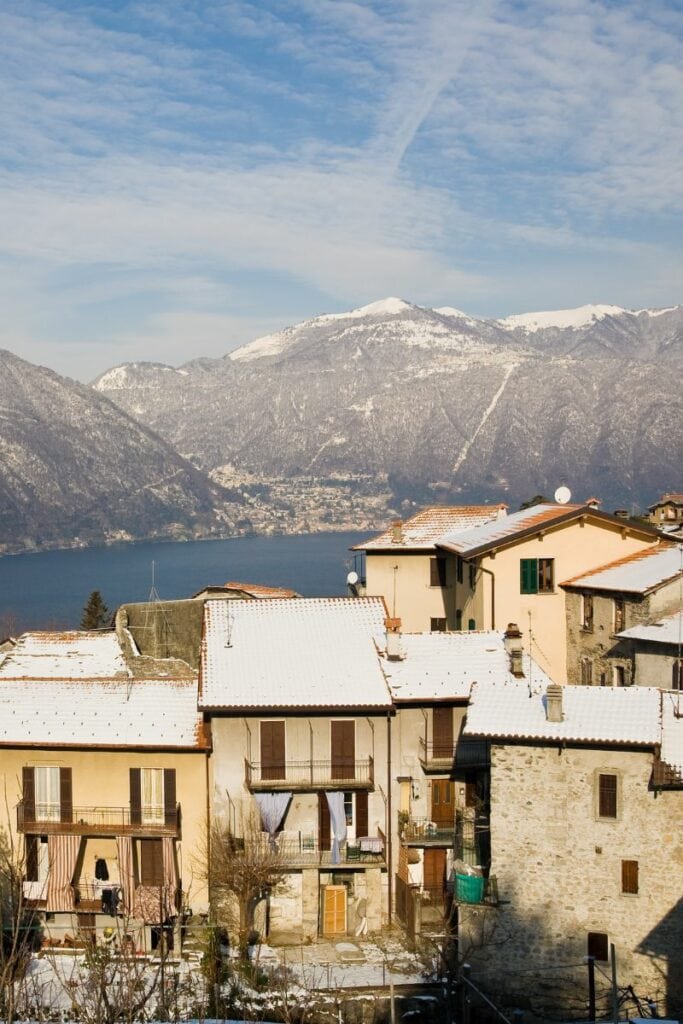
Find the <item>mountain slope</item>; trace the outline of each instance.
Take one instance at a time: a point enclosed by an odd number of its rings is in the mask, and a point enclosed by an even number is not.
[[[0,552],[133,538],[206,536],[227,530],[241,511],[228,494],[174,452],[169,445],[93,389],[61,377],[47,369],[33,365],[5,351],[0,351]]]

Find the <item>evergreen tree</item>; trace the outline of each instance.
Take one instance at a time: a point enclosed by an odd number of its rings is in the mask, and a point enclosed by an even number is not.
[[[80,624],[80,629],[89,630],[99,629],[108,626],[110,621],[110,612],[103,600],[101,593],[96,590],[91,593],[83,611]]]

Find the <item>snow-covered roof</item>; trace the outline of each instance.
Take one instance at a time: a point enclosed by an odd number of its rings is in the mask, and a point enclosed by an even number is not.
[[[382,666],[395,702],[433,701],[468,698],[473,683],[516,678],[510,672],[509,659],[504,647],[503,631],[477,631],[446,633],[403,634],[400,641],[404,660],[394,661],[382,657]],[[552,680],[524,653],[523,662],[525,677],[544,687]]]
[[[386,611],[382,598],[311,598],[228,602],[219,600],[206,602],[200,673],[201,684],[200,703],[201,708],[374,708],[391,706],[391,699],[377,653],[377,646],[383,643]]]
[[[591,515],[601,515],[588,507],[578,505],[543,503],[513,513],[467,530],[442,535],[437,545],[465,556],[501,545],[514,539],[517,535],[541,529],[555,521],[572,518],[575,514],[581,511]]]
[[[621,632],[616,636],[623,638],[643,640],[655,643],[672,644],[680,644],[683,637],[683,611],[678,611],[672,615],[665,617],[654,623],[637,625]]]
[[[563,685],[561,690],[564,721],[555,723],[547,720],[545,689],[528,686],[525,681],[493,680],[473,685],[464,731],[465,735],[505,739],[531,739],[601,744],[652,746],[660,742],[660,691],[654,688],[642,687],[599,687]]]
[[[363,543],[356,545],[353,550],[364,550],[368,551],[388,549],[394,550],[411,549],[432,550],[443,535],[464,531],[501,518],[505,516],[506,508],[505,504],[493,505],[443,506],[427,507],[405,521],[401,526],[401,540],[395,540],[392,527]]]
[[[660,757],[663,762],[683,777],[683,692],[662,692],[661,721],[662,732]]]
[[[662,495],[658,501],[648,507],[648,512],[667,504],[683,505],[683,493],[677,493],[669,492]]]
[[[671,580],[681,573],[683,557],[677,544],[661,543],[632,554],[565,581],[561,585],[579,588],[645,594]]]
[[[3,681],[0,687],[0,745],[33,746],[119,747],[190,748],[202,746],[201,717],[197,711],[198,685],[196,680],[142,679],[91,679],[67,680],[28,679]]]
[[[110,678],[129,675],[127,667],[115,632],[61,631],[29,632],[19,637],[14,648],[8,652],[0,664],[0,679],[13,678],[53,679]]]
[[[255,599],[272,598],[296,598],[300,596],[297,591],[292,589],[283,587],[234,581],[230,581],[220,585],[209,585],[199,592],[201,594],[219,591],[233,591],[243,593]]]

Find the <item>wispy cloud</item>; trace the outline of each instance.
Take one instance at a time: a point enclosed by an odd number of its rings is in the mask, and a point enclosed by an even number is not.
[[[86,375],[119,361],[121,352],[159,359],[165,331],[168,361],[184,361],[203,344],[214,355],[291,319],[398,293],[419,302],[450,303],[497,315],[514,308],[599,299],[640,306],[674,301],[683,197],[683,82],[674,3],[585,0],[521,2],[510,0],[397,0],[392,4],[346,0],[131,0],[115,7],[44,0],[7,0],[0,47],[3,153],[0,168],[0,255],[11,272],[0,287],[8,302],[2,344],[20,344],[27,357],[53,352],[53,365]]]

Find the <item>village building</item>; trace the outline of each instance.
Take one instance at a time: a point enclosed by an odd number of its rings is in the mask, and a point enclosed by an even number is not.
[[[667,687],[676,690],[683,691],[683,609],[656,622],[637,625],[625,630],[619,634],[618,638],[626,647],[633,674],[633,680],[638,685]]]
[[[386,611],[382,598],[207,601],[200,673],[200,707],[211,724],[213,751],[211,761],[211,812],[214,820],[223,821],[241,844],[272,844],[281,856],[283,879],[258,908],[258,930],[276,942],[278,935],[296,934],[300,940],[379,931],[391,914],[390,876],[387,869],[391,859],[391,698],[376,650],[384,638]]]
[[[676,529],[683,526],[683,493],[664,493],[657,502],[648,507],[648,516],[651,522],[665,530]]]
[[[0,772],[5,795],[2,825],[22,862],[26,905],[40,912],[48,945],[77,947],[97,937],[143,951],[177,945],[182,917],[208,911],[208,897],[201,853],[205,848],[208,738],[199,712],[197,679],[133,678],[115,633],[72,632],[24,634],[0,665]]]
[[[497,880],[498,907],[459,907],[458,939],[480,984],[495,990],[507,1004],[530,1009],[541,1017],[552,1009],[588,1016],[587,955],[595,958],[600,1008],[607,1009],[605,972],[611,971],[613,946],[618,986],[631,986],[644,1003],[654,999],[661,1015],[676,1016],[683,1008],[683,974],[680,970],[680,951],[683,947],[683,709],[680,695],[651,688],[534,687],[521,680],[474,684],[464,735],[490,744],[490,875]]]
[[[641,662],[639,672],[636,664],[635,643],[637,636],[632,630],[652,623],[683,606],[683,555],[679,545],[662,542],[561,582],[560,586],[566,593],[567,681],[572,684],[593,685],[627,685],[670,686],[675,655],[670,637],[666,652],[659,646],[657,656]],[[660,631],[659,635],[671,637],[671,630]],[[654,627],[653,637],[659,631]]]
[[[366,553],[367,593],[383,595],[391,612],[402,619],[406,629],[495,629],[514,621],[520,626],[525,646],[545,672],[558,682],[567,681],[567,658],[565,592],[558,583],[581,572],[647,548],[659,540],[658,532],[651,526],[602,513],[593,506],[543,503],[505,516],[501,507],[486,521],[471,525],[462,522],[437,536],[431,535],[427,549],[413,551],[416,541],[397,527],[390,547],[386,534],[356,546]],[[431,518],[437,523],[441,522],[434,510],[427,510],[420,529],[426,532]],[[405,558],[399,557],[402,542],[406,549]],[[432,613],[441,608],[441,620]],[[484,516],[481,506],[476,516]]]

